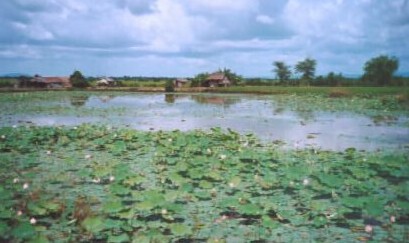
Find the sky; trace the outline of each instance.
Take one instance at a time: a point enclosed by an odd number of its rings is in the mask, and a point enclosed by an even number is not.
[[[366,61],[381,54],[398,57],[400,66],[397,73],[409,73],[409,0],[0,0],[0,74],[14,73],[67,76],[77,69],[87,76],[147,76],[190,77],[202,72],[212,72],[225,67],[245,77],[274,77],[272,62],[283,61],[292,67],[307,57],[317,60],[317,75],[324,75],[331,71],[348,75],[361,75]]]

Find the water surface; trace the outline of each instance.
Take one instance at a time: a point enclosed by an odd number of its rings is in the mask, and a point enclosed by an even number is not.
[[[302,109],[302,104],[291,106],[277,99],[277,96],[239,95],[191,94],[125,94],[107,95],[100,93],[83,95],[65,95],[57,99],[41,101],[39,106],[53,107],[53,113],[43,109],[35,113],[25,114],[3,114],[0,119],[2,125],[26,124],[43,125],[63,125],[74,126],[84,123],[102,124],[112,126],[125,126],[141,130],[176,130],[208,129],[215,127],[229,128],[243,134],[252,133],[266,141],[275,141],[279,140],[285,142],[287,147],[298,148],[311,146],[324,149],[341,150],[351,147],[367,150],[373,150],[385,148],[403,148],[409,144],[408,116],[399,116],[391,123],[375,123],[372,117],[351,111],[333,111]]]

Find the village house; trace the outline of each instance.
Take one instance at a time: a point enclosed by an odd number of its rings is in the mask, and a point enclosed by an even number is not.
[[[177,78],[179,79],[175,79],[173,83],[174,85],[174,87],[178,88],[183,87],[186,83],[190,82],[186,79]]]
[[[110,86],[108,87],[117,86],[118,84],[118,83],[115,79],[107,77],[105,77],[100,79],[96,82],[97,87],[98,86]]]
[[[206,78],[205,82],[205,86],[212,87],[226,87],[231,85],[231,81],[228,78],[224,73],[219,71],[211,74]]]
[[[44,88],[68,88],[72,87],[69,77],[43,77],[39,75],[36,75],[32,78],[23,78],[19,80],[19,87],[25,87]]]

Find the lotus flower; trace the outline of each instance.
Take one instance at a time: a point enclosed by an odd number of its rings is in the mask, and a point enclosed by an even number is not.
[[[32,224],[36,224],[37,221],[36,220],[33,216],[30,220],[31,225]]]

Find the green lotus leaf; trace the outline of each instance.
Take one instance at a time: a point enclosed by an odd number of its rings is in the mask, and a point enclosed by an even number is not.
[[[117,243],[124,242],[128,242],[130,241],[130,237],[126,234],[125,233],[121,234],[116,236],[117,235],[110,235],[108,238],[108,242]]]
[[[275,229],[279,227],[280,227],[280,223],[279,222],[272,219],[268,216],[267,215],[263,215],[262,218],[262,225],[267,228],[270,229]]]
[[[119,200],[114,200],[106,202],[103,206],[103,210],[104,212],[109,214],[110,213],[117,213],[123,210],[124,208],[120,200],[118,199]]]
[[[341,199],[341,203],[347,207],[354,208],[362,208],[364,204],[367,200],[367,198],[355,197],[342,197]]]
[[[239,201],[239,198],[233,197],[228,197],[223,199],[219,202],[219,204],[218,205],[223,208],[236,208],[240,206],[241,205]]]
[[[95,234],[100,232],[104,230],[105,228],[104,220],[102,217],[96,216],[98,217],[87,217],[81,224],[82,227],[89,232]]]
[[[13,217],[14,215],[13,216],[13,211],[9,209],[7,209],[4,205],[0,205],[0,219],[9,219]]]
[[[344,179],[341,177],[337,175],[329,174],[320,174],[318,177],[321,183],[322,183],[332,188],[338,188],[342,186],[344,182]]]
[[[148,211],[149,211],[156,207],[157,205],[156,203],[152,201],[147,200],[136,204],[135,207],[137,210]]]
[[[313,222],[314,226],[318,228],[321,227],[325,226],[328,222],[326,217],[322,215],[317,215],[319,216],[314,217]]]
[[[124,224],[124,222],[120,220],[116,220],[108,218],[108,219],[105,220],[104,223],[106,229],[120,229]]]
[[[379,216],[381,216],[384,212],[384,202],[376,198],[372,198],[374,199],[367,201],[364,208],[365,208],[365,212],[369,215],[374,217]]]
[[[237,209],[237,210],[240,214],[247,215],[260,215],[262,212],[262,208],[254,204],[247,204],[243,205],[240,205]]]
[[[10,227],[7,225],[8,224],[2,221],[0,221],[0,236],[4,236],[8,234],[6,233],[9,233]]]
[[[176,173],[171,173],[168,178],[172,181],[172,183],[179,186],[187,181],[186,180],[186,179],[177,173],[175,172]]]
[[[27,206],[28,210],[30,210],[31,214],[36,216],[40,216],[45,215],[47,214],[47,210],[39,205],[33,202],[29,202]]]
[[[202,200],[209,200],[211,199],[211,195],[210,192],[201,190],[202,191],[196,191],[194,194],[196,197]]]
[[[145,177],[138,175],[134,175],[124,180],[123,183],[125,185],[130,186],[132,187],[140,184],[144,182],[145,181]]]
[[[28,242],[33,243],[46,243],[51,242],[46,236],[42,235],[39,235]]]
[[[12,233],[13,236],[18,239],[29,239],[35,236],[36,235],[36,231],[34,227],[28,222],[22,222],[15,227],[13,228]]]
[[[199,188],[200,187],[204,189],[209,189],[213,188],[213,184],[210,182],[205,180],[201,180],[199,184]]]
[[[188,226],[184,224],[178,223],[173,223],[175,224],[171,224],[169,228],[170,228],[172,234],[176,236],[184,236],[191,235],[192,233],[192,229]]]
[[[128,188],[122,185],[118,184],[112,184],[110,187],[110,189],[111,193],[122,196],[130,194],[132,191]]]

